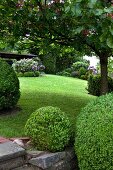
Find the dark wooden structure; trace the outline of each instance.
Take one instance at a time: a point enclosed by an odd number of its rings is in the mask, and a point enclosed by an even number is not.
[[[37,57],[37,55],[29,54],[18,54],[12,53],[0,52],[0,56],[1,58],[10,59],[14,59],[18,60],[26,58],[24,59],[29,58]]]

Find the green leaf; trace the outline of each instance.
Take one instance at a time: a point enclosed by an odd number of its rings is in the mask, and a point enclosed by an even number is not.
[[[104,8],[104,12],[108,13],[112,13],[113,11],[113,7],[112,6],[108,8]]]
[[[68,6],[65,8],[65,12],[68,13],[70,10],[70,6]]]
[[[88,4],[90,8],[93,8],[94,6],[97,2],[97,0],[90,0],[90,2]]]
[[[108,47],[113,48],[113,37],[111,36],[108,37],[106,42],[107,42]]]
[[[0,9],[3,9],[5,7],[2,5],[0,5]]]
[[[99,37],[100,41],[101,42],[102,42],[106,41],[107,35],[107,33],[105,32]]]
[[[109,30],[111,34],[112,36],[113,34],[113,27],[111,26],[110,25]]]
[[[80,6],[81,5],[77,3],[76,5],[72,7],[72,11],[75,15],[76,13],[76,16],[80,16],[82,11]]]
[[[80,33],[83,29],[84,31],[84,28],[85,27],[82,26],[78,27],[75,31],[76,33]]]
[[[99,9],[95,10],[95,15],[98,16],[102,15],[103,14],[103,10],[102,9]]]

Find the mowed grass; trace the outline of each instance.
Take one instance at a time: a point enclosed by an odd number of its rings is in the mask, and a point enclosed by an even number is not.
[[[36,78],[32,78],[23,77],[19,78],[20,82],[20,86],[21,96],[19,101],[17,105],[20,109],[20,110],[13,114],[8,115],[0,116],[0,136],[13,137],[21,136],[25,136],[24,133],[24,127],[27,120],[31,113],[37,109],[44,106],[55,106],[60,107],[62,111],[66,112],[66,115],[67,113],[75,125],[76,121],[76,117],[79,113],[81,109],[82,108],[90,101],[94,99],[95,99],[95,97],[88,94],[86,90],[87,85],[87,81],[82,80],[73,78],[57,76],[53,75],[44,75],[44,76]]]

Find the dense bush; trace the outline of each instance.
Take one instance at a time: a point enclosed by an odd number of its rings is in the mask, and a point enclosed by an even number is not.
[[[41,62],[34,59],[22,59],[18,61],[16,59],[13,64],[14,65],[12,65],[17,74],[19,75],[23,75],[21,74],[22,72],[24,77],[24,72],[26,76],[27,75],[28,75],[26,72],[33,72],[32,75],[35,76],[35,72],[40,71],[38,72],[42,72],[45,68],[46,67],[42,65]],[[31,74],[32,73],[28,74],[31,75]]]
[[[71,72],[71,77],[79,77],[79,72],[78,71],[75,71]]]
[[[100,96],[100,91],[101,85],[100,87],[101,83],[101,76],[99,75],[90,75],[88,78],[88,88],[87,89],[89,93],[96,96]],[[113,79],[109,77],[108,78],[108,84],[109,92],[112,92],[113,90]]]
[[[4,61],[0,59],[0,110],[3,109],[10,108],[14,107],[17,103],[20,96],[19,85],[19,81],[16,74],[15,73],[11,66]]]
[[[83,67],[80,67],[79,72],[79,76],[85,75],[87,71],[88,70]]]
[[[56,59],[56,71],[59,72],[60,72],[67,69],[68,68],[70,68],[72,64],[76,61],[78,60],[76,59],[80,60],[79,59],[76,55],[75,53],[65,53],[67,54],[62,54],[57,56]]]
[[[86,74],[85,75],[81,75],[80,78],[80,79],[85,80],[89,79],[88,78]]]
[[[36,72],[28,71],[30,72],[26,72],[22,73],[22,72],[17,73],[18,78],[19,77],[39,77],[40,73],[39,71],[34,71]]]
[[[20,72],[16,74],[18,75],[16,76],[20,77],[24,77],[24,73]]]
[[[22,75],[25,77],[34,77],[34,75],[35,77],[34,72],[32,72],[28,71],[30,72],[26,72]]]
[[[74,63],[73,63],[72,67],[74,72],[75,71],[79,71],[79,70],[81,67],[87,70],[89,66],[89,63],[87,62],[76,62]]]
[[[70,77],[71,75],[68,71],[67,73],[65,70],[61,72],[59,72],[55,75],[67,76],[65,77]]]
[[[29,136],[31,139],[35,147],[40,150],[41,150],[60,151],[64,149],[69,143],[72,134],[71,131],[71,124],[68,118],[65,114],[65,113],[60,110],[60,109],[56,107],[49,106],[47,107],[43,107],[35,111],[30,117],[27,122],[25,126],[25,134]]]
[[[76,139],[75,146],[75,150],[78,158],[79,166],[80,170],[112,170],[113,168],[113,94],[109,94],[109,95],[102,96],[93,101],[86,106],[81,112],[78,116],[76,122],[76,136],[75,141]]]
[[[40,73],[39,71],[35,71],[34,75],[36,76],[34,77],[39,77]]]
[[[79,62],[81,61],[73,63],[73,65],[69,68],[66,69],[61,72],[56,73],[58,74],[58,75],[75,77],[82,79],[87,80],[89,72],[88,70],[89,64],[89,63],[85,61],[83,61]]]
[[[51,53],[48,53],[48,54],[42,57],[41,58],[42,61],[45,67],[45,73],[50,74],[55,74],[56,72],[56,56]]]

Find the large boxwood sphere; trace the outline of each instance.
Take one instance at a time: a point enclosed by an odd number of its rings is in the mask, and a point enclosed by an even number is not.
[[[12,67],[7,63],[1,59],[0,60],[0,110],[3,109],[10,108],[14,107],[17,103],[18,100],[20,96],[19,85],[19,81]]]
[[[79,164],[80,170],[113,170],[113,94],[109,94],[109,95],[102,96],[93,101],[86,106],[77,117],[76,126],[76,127],[75,150],[77,155]]]
[[[69,143],[71,135],[71,125],[70,121],[63,111],[62,113],[62,111],[59,108],[50,106],[46,106],[48,107],[43,107],[35,111],[30,117],[27,122],[25,126],[25,134],[29,136],[31,138],[32,142],[37,149],[40,150],[59,151],[63,150]]]

